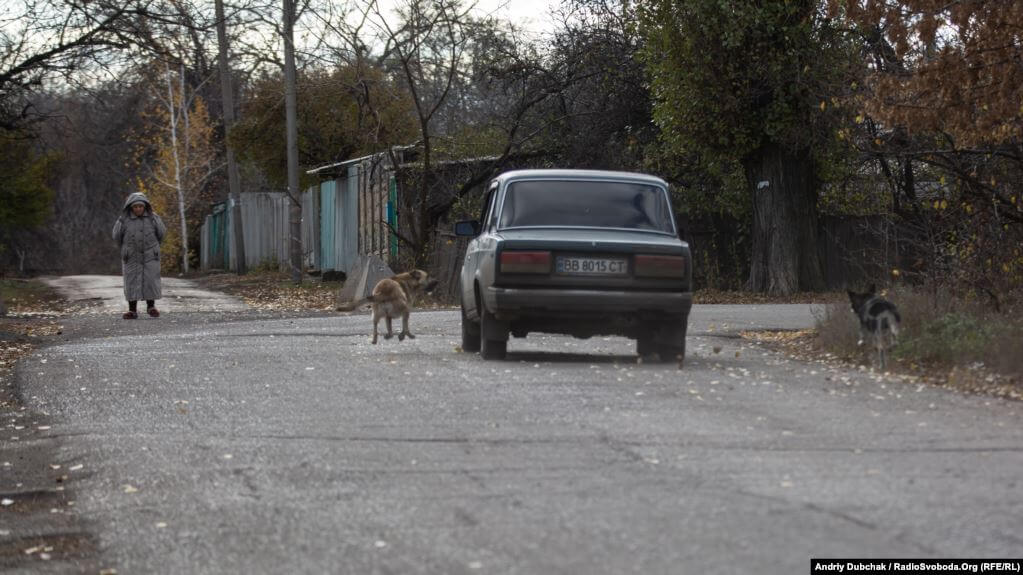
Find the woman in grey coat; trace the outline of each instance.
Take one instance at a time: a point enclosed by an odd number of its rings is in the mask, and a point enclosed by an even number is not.
[[[123,319],[137,319],[137,300],[146,300],[148,313],[151,317],[159,317],[159,312],[155,306],[155,300],[161,299],[160,254],[160,243],[164,237],[166,228],[158,215],[154,212],[150,203],[143,193],[132,193],[124,203],[123,212],[115,224],[113,230],[113,237],[120,247],[125,296],[129,304],[129,311],[123,314]]]

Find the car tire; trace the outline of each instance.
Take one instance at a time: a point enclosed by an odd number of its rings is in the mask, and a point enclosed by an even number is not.
[[[463,351],[472,353],[480,351],[481,345],[480,325],[471,321],[466,315],[464,304],[461,307],[461,329],[462,341],[461,346]]]
[[[645,335],[637,338],[637,355],[643,358],[652,357],[655,353],[661,362],[677,361],[682,364],[685,356],[686,346],[687,318],[683,318],[680,326],[676,323],[666,324],[651,330],[649,335]]]
[[[485,306],[481,305],[479,310],[481,319],[480,328],[480,355],[485,360],[501,360],[505,359],[507,350],[507,340],[501,340],[487,339],[486,335],[490,331],[489,327],[499,321],[490,312],[486,310]]]

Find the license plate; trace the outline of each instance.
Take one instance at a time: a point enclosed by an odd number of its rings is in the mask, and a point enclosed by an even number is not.
[[[556,273],[571,275],[595,275],[622,276],[627,274],[627,260],[623,258],[601,258],[558,256],[556,260]]]

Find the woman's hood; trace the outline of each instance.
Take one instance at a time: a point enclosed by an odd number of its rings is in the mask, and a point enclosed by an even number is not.
[[[135,203],[142,202],[146,205],[146,212],[151,212],[152,208],[148,198],[142,193],[136,192],[129,195],[123,206],[123,210],[126,212],[130,212],[130,206]]]

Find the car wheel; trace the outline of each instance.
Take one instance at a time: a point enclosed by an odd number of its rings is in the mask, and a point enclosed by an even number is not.
[[[476,352],[480,351],[481,344],[480,325],[467,318],[463,304],[461,308],[461,327],[462,341],[461,346],[463,351],[468,352]]]
[[[669,338],[666,339],[660,346],[658,353],[663,361],[677,361],[681,366],[684,362],[686,344],[685,339],[686,329],[675,329]]]
[[[481,305],[479,310],[481,319],[480,332],[480,353],[482,358],[486,360],[501,360],[506,357],[507,345],[507,340],[492,339],[488,339],[487,335],[493,332],[495,328],[500,330],[499,322],[490,312],[486,310],[485,306]]]
[[[677,361],[681,364],[684,360],[686,344],[687,321],[684,319],[681,326],[675,323],[664,325],[651,330],[649,335],[640,336],[637,340],[637,355],[643,358],[652,357],[656,354],[658,360],[664,362]]]
[[[652,336],[642,336],[637,339],[636,351],[637,355],[643,358],[650,356],[656,352],[656,338]]]

